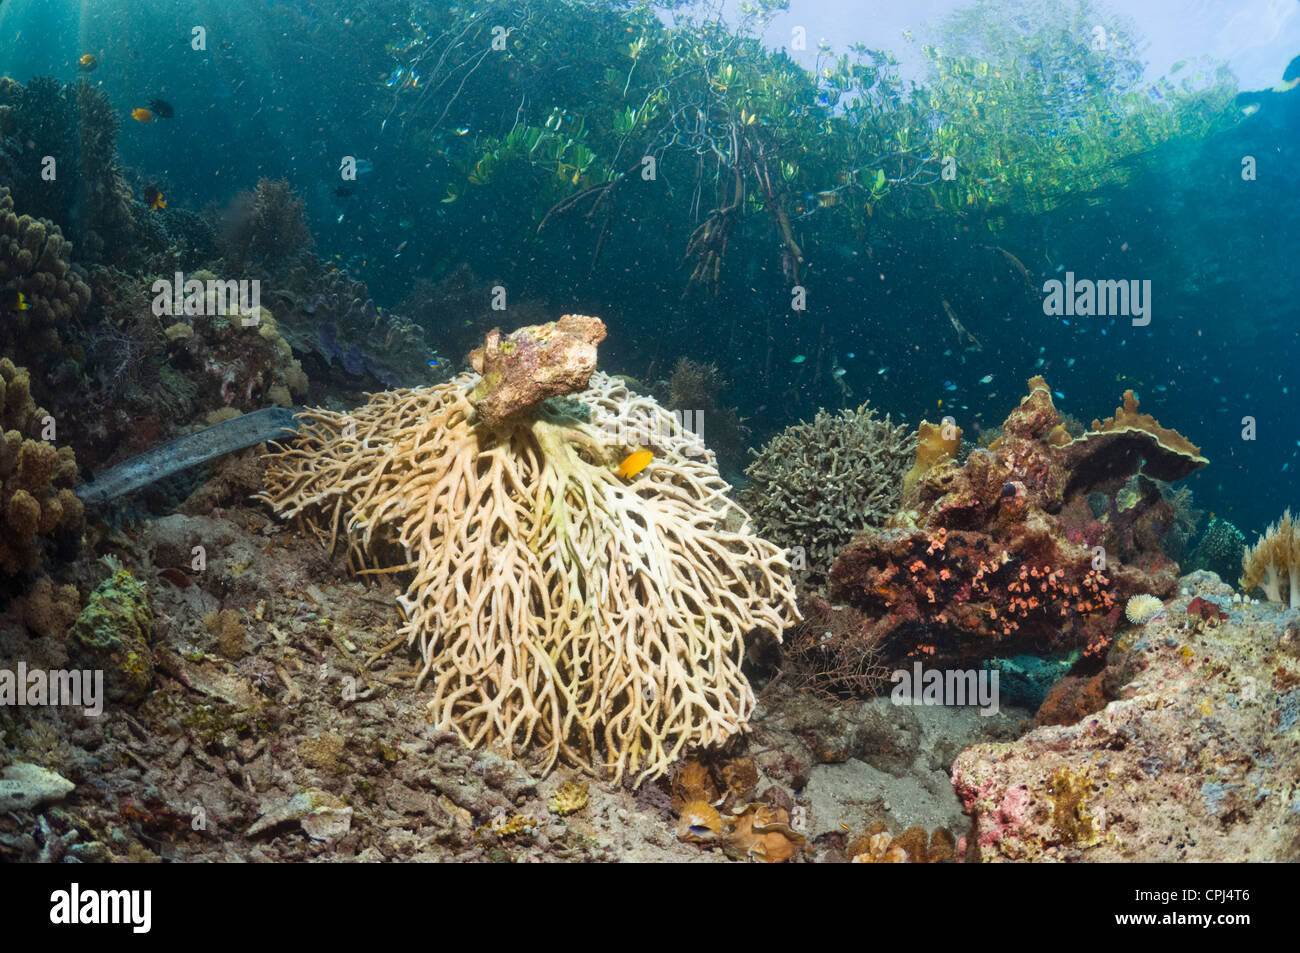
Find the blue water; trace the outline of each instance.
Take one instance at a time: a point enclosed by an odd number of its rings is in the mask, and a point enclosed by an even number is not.
[[[565,197],[564,191],[509,176],[470,196],[446,202],[449,187],[469,191],[463,171],[482,144],[522,123],[540,127],[555,109],[575,124],[605,73],[593,37],[622,42],[627,13],[594,5],[572,29],[508,3],[491,8],[512,30],[504,56],[527,54],[528,44],[551,43],[542,65],[512,71],[466,47],[440,62],[450,5],[403,2],[252,2],[7,0],[0,8],[0,73],[23,83],[44,74],[74,82],[78,56],[91,51],[100,65],[87,75],[120,113],[117,153],[130,182],[164,182],[170,209],[217,210],[262,177],[287,179],[303,199],[318,258],[364,281],[377,304],[394,308],[420,279],[437,282],[466,264],[483,286],[507,285],[512,300],[603,316],[611,331],[601,353],[605,368],[648,379],[666,375],[680,355],[719,365],[754,444],[823,407],[872,405],[910,422],[952,414],[972,438],[997,425],[1025,392],[1025,378],[1041,372],[1058,394],[1058,407],[1085,422],[1110,415],[1128,387],[1159,420],[1200,444],[1212,464],[1188,480],[1199,506],[1233,520],[1250,538],[1292,504],[1300,461],[1300,279],[1295,268],[1300,224],[1300,90],[1261,93],[1257,109],[1208,138],[1158,147],[1135,164],[1129,180],[1040,213],[1013,206],[997,209],[997,231],[976,220],[892,218],[855,233],[834,223],[834,208],[795,218],[794,230],[806,253],[807,311],[792,312],[780,234],[767,215],[751,211],[733,233],[717,292],[688,288],[682,260],[689,233],[717,198],[712,181],[703,195],[676,171],[653,196],[563,216],[539,232],[540,214]],[[1136,328],[1128,317],[1053,317],[1043,314],[1043,283],[1069,271],[1081,278],[1151,281],[1151,324]],[[158,97],[175,106],[175,120],[135,123],[126,114]],[[346,197],[335,194],[343,155],[371,163]],[[457,314],[424,329],[431,346],[452,351]],[[975,350],[955,332],[944,302],[983,349]],[[602,155],[610,168],[627,169],[636,155]],[[399,69],[421,70],[421,83],[403,87]],[[194,27],[206,29],[206,49],[194,49]],[[1243,440],[1244,418],[1254,418],[1256,439]],[[1243,179],[1244,158],[1255,159],[1256,177]],[[817,152],[817,139],[785,146]]]

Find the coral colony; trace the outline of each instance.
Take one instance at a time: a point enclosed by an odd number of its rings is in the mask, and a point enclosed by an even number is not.
[[[1300,855],[1300,521],[1284,505],[1296,451],[1257,478],[1251,400],[1294,401],[1283,367],[1235,391],[1225,335],[1189,317],[1217,313],[1225,287],[1275,342],[1276,302],[1235,280],[1221,256],[1149,239],[1145,217],[1270,206],[1266,182],[1199,174],[1210,148],[1275,134],[1300,101],[1300,59],[1268,95],[1241,100],[1226,71],[1149,82],[1124,45],[1094,49],[1064,26],[981,2],[944,21],[944,44],[919,44],[926,80],[903,80],[888,52],[855,47],[808,70],[753,32],[781,4],[763,0],[731,26],[683,3],[666,19],[638,4],[420,4],[420,19],[358,16],[338,0],[297,21],[275,4],[264,46],[211,26],[182,41],[164,24],[168,63],[203,53],[149,89],[110,37],[47,56],[40,28],[21,32],[63,76],[8,78],[26,64],[0,53],[0,861],[64,862],[309,860],[698,860],[858,862],[1296,860]],[[75,885],[53,901],[63,923],[111,921],[104,899]],[[1176,200],[1145,202],[1132,183],[1167,176],[1170,157],[1188,158]],[[202,128],[285,138],[253,151],[195,146]],[[249,48],[307,67],[233,80]],[[1276,259],[1251,224],[1240,243],[1274,274]],[[0,3],[5,30],[37,5]],[[338,124],[316,119],[345,90]],[[1275,360],[1248,334],[1251,360]],[[1098,262],[1143,269],[1102,275]]]
[[[552,324],[523,328],[504,338],[495,331],[472,359],[477,372],[434,387],[380,394],[350,415],[312,410],[299,443],[271,456],[265,498],[283,515],[305,514],[312,530],[332,547],[343,533],[353,560],[369,567],[386,548],[396,543],[415,579],[399,601],[407,621],[403,632],[424,658],[417,682],[430,685],[429,715],[475,746],[500,741],[514,754],[540,753],[544,771],[562,760],[618,778],[662,776],[690,746],[720,744],[744,727],[755,702],[741,667],[746,633],[759,628],[777,636],[797,617],[788,567],[780,550],[749,532],[746,514],[724,497],[726,487],[693,434],[680,430],[671,414],[594,369],[605,325],[595,318],[568,314]],[[633,449],[610,442],[603,422],[648,417],[659,442],[644,477],[625,481],[613,469]]]

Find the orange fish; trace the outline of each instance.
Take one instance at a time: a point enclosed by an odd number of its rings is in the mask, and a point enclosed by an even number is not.
[[[140,122],[145,123],[154,121],[154,115],[150,110],[143,108],[136,108],[131,111],[132,118]]]
[[[154,185],[150,185],[145,188],[144,194],[145,203],[153,210],[166,209],[167,203],[162,192]]]
[[[624,478],[632,478],[642,471],[652,461],[654,454],[647,450],[640,450],[629,455],[620,465],[617,471],[617,475]]]
[[[88,53],[81,56],[78,61],[80,70],[87,73],[92,72],[97,68],[98,64],[97,58],[93,53]]]

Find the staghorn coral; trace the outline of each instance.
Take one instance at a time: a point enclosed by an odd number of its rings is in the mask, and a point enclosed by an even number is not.
[[[81,529],[84,513],[83,506],[71,489],[77,479],[77,465],[73,452],[68,447],[58,448],[39,438],[47,413],[35,405],[31,397],[29,376],[25,369],[16,368],[7,357],[0,360],[0,574],[13,575],[36,571],[42,558],[44,538],[70,535]]]
[[[907,502],[916,509],[891,521],[891,527],[866,533],[842,552],[830,576],[830,595],[876,620],[864,637],[888,657],[939,654],[943,660],[965,662],[1020,653],[1065,652],[1083,646],[1087,655],[1099,655],[1112,639],[1127,598],[1143,592],[1167,599],[1175,588],[1177,566],[1161,551],[1163,536],[1175,522],[1174,506],[1151,479],[1130,480],[1143,463],[1162,479],[1188,474],[1206,462],[1186,439],[1138,414],[1131,393],[1113,421],[1072,440],[1061,424],[1046,383],[1037,376],[1029,381],[1029,393],[1003,423],[1001,436],[988,447],[972,451],[962,466],[936,466],[920,478]],[[1114,498],[1128,491],[1121,507]]]
[[[839,551],[859,532],[868,527],[881,525],[898,507],[901,480],[917,447],[904,425],[893,426],[888,416],[881,420],[865,405],[833,416],[820,410],[813,421],[796,424],[776,436],[757,452],[746,472],[752,483],[742,496],[761,534],[788,547],[804,547],[808,582],[815,585],[823,583]]]
[[[776,634],[797,615],[786,562],[778,549],[749,532],[747,515],[731,502],[706,450],[656,403],[595,372],[584,391],[546,401],[527,414],[513,400],[498,408],[496,396],[526,392],[520,381],[483,380],[469,373],[439,386],[379,394],[351,414],[309,410],[297,445],[269,456],[265,498],[282,516],[305,515],[308,527],[332,546],[343,532],[353,560],[414,573],[401,603],[408,644],[419,644],[423,658],[418,682],[431,684],[430,715],[473,746],[498,742],[513,753],[537,750],[544,773],[562,759],[589,771],[660,776],[688,746],[718,744],[742,729],[754,707],[754,695],[740,669],[746,633],[759,628]],[[614,472],[629,448],[610,436],[629,415],[655,423],[655,462],[630,484]],[[507,410],[496,432],[479,422],[482,407]],[[483,357],[489,375],[502,367],[492,354]],[[545,341],[554,330],[540,327],[530,336]],[[526,363],[506,371],[533,375]]]
[[[8,188],[0,185],[0,287],[21,292],[27,299],[25,310],[7,311],[0,316],[0,349],[17,361],[42,362],[61,350],[63,343],[61,332],[80,320],[90,300],[90,290],[70,261],[71,247],[58,227],[47,221],[17,214]]]
[[[1242,575],[1238,584],[1247,594],[1260,587],[1270,602],[1289,602],[1289,608],[1300,608],[1300,521],[1294,520],[1288,508],[1279,520],[1270,526],[1254,545],[1245,550],[1242,557]],[[1283,589],[1285,583],[1289,589],[1284,596]]]

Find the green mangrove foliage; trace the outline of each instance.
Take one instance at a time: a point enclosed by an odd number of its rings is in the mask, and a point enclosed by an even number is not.
[[[785,272],[797,284],[804,261],[799,237],[819,228],[863,238],[884,219],[929,219],[969,228],[971,218],[995,230],[1006,212],[1036,213],[1077,198],[1096,202],[1101,189],[1124,182],[1156,148],[1187,137],[1201,137],[1231,122],[1232,77],[1224,69],[1150,83],[1144,80],[1135,31],[1088,0],[981,0],[943,20],[932,43],[920,46],[928,72],[922,82],[903,82],[894,56],[858,45],[839,55],[823,45],[812,72],[760,41],[781,2],[742,3],[738,23],[722,23],[712,3],[618,4],[539,0],[428,8],[413,37],[389,47],[399,64],[387,81],[384,126],[392,122],[446,186],[441,202],[447,209],[509,201],[530,209],[538,235],[562,221],[584,221],[594,235],[593,267],[615,222],[648,221],[682,244],[690,286],[717,288],[737,226],[751,219],[767,220],[781,250]],[[670,22],[656,11],[671,8]]]

